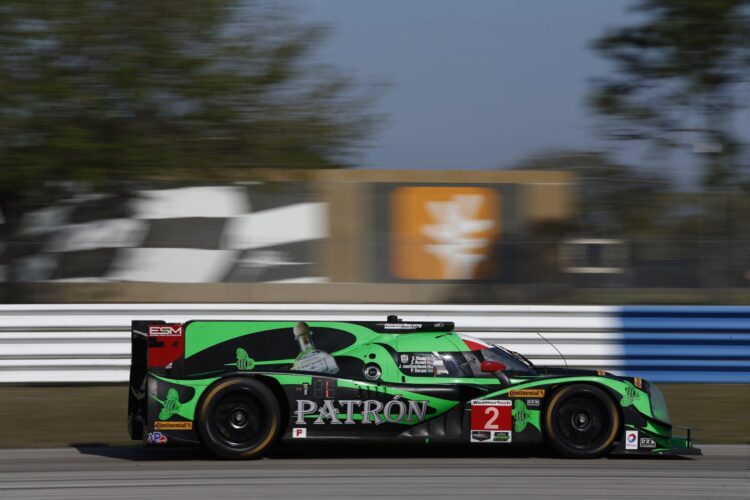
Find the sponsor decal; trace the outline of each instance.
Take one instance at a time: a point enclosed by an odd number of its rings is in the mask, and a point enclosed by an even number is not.
[[[296,427],[292,429],[292,437],[295,438],[306,438],[307,436],[307,428],[301,427],[303,428],[297,427]]]
[[[410,330],[419,329],[422,327],[421,323],[384,323],[384,329],[399,330]]]
[[[470,431],[501,431],[508,432],[512,430],[512,402],[509,400],[471,400],[470,427]]]
[[[155,421],[154,425],[154,429],[158,431],[167,430],[193,430],[193,421]]]
[[[625,393],[621,399],[620,404],[624,407],[628,407],[632,405],[641,398],[641,391],[635,388],[632,384],[628,384],[625,390]]]
[[[488,431],[471,431],[471,442],[482,442],[489,441],[492,437],[492,432]]]
[[[409,360],[409,355],[407,354],[401,354],[400,357],[400,362],[403,364],[408,364]]]
[[[159,420],[167,420],[171,418],[175,413],[179,412],[180,408],[179,395],[177,390],[173,388],[170,388],[167,393],[165,401],[158,401],[162,404],[162,408],[160,411],[158,416]]]
[[[532,417],[531,411],[528,410],[525,403],[520,400],[516,400],[512,411],[512,415],[514,423],[514,431],[519,432],[523,432],[528,424]]]
[[[339,368],[334,358],[327,352],[317,349],[314,344],[312,338],[313,333],[305,322],[300,322],[293,327],[293,334],[299,345],[300,352],[297,356],[293,364],[291,369],[295,371],[305,371],[332,374],[338,373]]]
[[[470,442],[475,443],[510,443],[512,440],[512,431],[471,431]]]
[[[501,431],[499,432],[495,432],[494,431],[492,440],[495,442],[507,443],[511,442],[512,434],[513,433],[505,431]]]
[[[385,423],[395,423],[410,424],[424,421],[428,406],[428,401],[421,400],[417,401],[403,400],[399,394],[391,400],[386,402],[375,400],[360,400],[350,399],[344,400],[324,399],[321,405],[314,401],[300,399],[294,412],[297,425],[307,425],[306,418],[316,417],[313,421],[313,425],[330,424],[338,425],[343,424],[351,425],[356,423],[379,425]]]
[[[251,370],[255,368],[255,360],[251,358],[245,349],[241,348],[237,348],[235,352],[236,356],[236,362],[232,363],[225,364],[225,366],[236,366],[238,370],[242,371],[246,371]]]
[[[183,325],[179,324],[170,324],[166,325],[153,325],[149,326],[148,331],[148,337],[179,337],[183,336]]]
[[[168,440],[167,436],[159,432],[149,432],[147,436],[147,444],[158,445],[166,444]]]
[[[653,438],[647,437],[641,437],[639,441],[639,447],[642,448],[647,449],[651,449],[656,448],[657,445],[655,440]]]
[[[236,363],[239,370],[252,370],[255,366],[255,361],[250,357],[245,349],[241,348],[237,348],[236,353]]]
[[[148,334],[149,340],[147,362],[148,368],[164,367],[171,368],[172,364],[182,356],[184,348],[184,328],[182,324],[148,325]]]
[[[637,450],[639,445],[638,431],[632,430],[627,430],[625,433],[625,450]]]
[[[508,400],[472,400],[471,403],[472,406],[511,406],[512,402]]]
[[[513,398],[544,398],[546,391],[543,389],[526,389],[522,390],[513,390],[509,391],[508,395]]]
[[[315,372],[327,374],[335,374],[340,370],[335,360],[329,353],[318,350],[313,350],[300,355],[295,361],[291,369],[295,371],[300,371]]]
[[[541,404],[539,399],[529,399],[526,401],[526,405],[530,408],[539,408]]]
[[[634,377],[634,384],[638,389],[642,389],[643,387],[643,379],[639,377]]]

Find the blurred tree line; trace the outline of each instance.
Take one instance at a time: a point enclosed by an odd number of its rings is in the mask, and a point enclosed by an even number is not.
[[[246,0],[202,0],[194,2],[175,0],[71,0],[60,2],[37,0],[5,0],[0,5],[0,206],[11,223],[34,196],[70,182],[83,182],[105,190],[121,185],[123,180],[147,178],[212,178],[252,167],[333,168],[347,165],[376,120],[368,106],[373,96],[373,88],[357,88],[349,79],[334,70],[314,62],[310,55],[326,34],[321,26],[296,22],[283,3]]]
[[[685,192],[677,192],[675,180],[686,166],[678,164],[670,171],[624,165],[602,151],[565,151],[533,156],[515,168],[574,171],[577,175],[580,205],[577,219],[563,223],[541,222],[534,227],[523,244],[532,278],[530,291],[545,300],[558,300],[570,286],[593,286],[685,288],[746,288],[750,274],[750,171],[748,157],[749,129],[738,124],[737,115],[750,104],[750,0],[639,0],[630,5],[637,18],[632,24],[610,28],[590,44],[594,50],[613,64],[610,75],[594,80],[588,102],[601,119],[603,136],[614,141],[640,142],[659,152],[679,151],[696,154],[702,169],[702,185]],[[623,267],[625,273],[584,275],[560,274],[571,263],[564,262],[561,241],[578,242],[583,265]],[[638,295],[617,300],[644,301]],[[665,301],[675,301],[675,295],[666,295]]]
[[[591,44],[596,52],[613,63],[614,71],[606,78],[595,80],[591,95],[591,105],[604,119],[604,136],[619,141],[640,141],[658,150],[678,150],[699,155],[702,172],[702,189],[678,194],[671,189],[668,177],[657,178],[641,169],[619,174],[609,189],[593,189],[608,200],[590,196],[584,203],[596,212],[618,203],[621,222],[619,230],[611,233],[630,240],[629,259],[641,268],[641,277],[633,284],[714,287],[747,286],[750,273],[750,204],[746,193],[750,184],[748,150],[750,131],[737,117],[750,103],[750,0],[638,0],[632,4],[632,12],[641,19],[633,24],[610,29]],[[589,177],[600,178],[612,169],[609,165]],[[583,180],[584,195],[593,182]],[[669,175],[678,176],[681,172],[675,168]]]
[[[737,128],[735,119],[738,111],[750,105],[747,87],[750,83],[750,0],[638,0],[631,9],[643,19],[637,24],[610,29],[592,44],[596,52],[613,63],[614,69],[611,76],[595,80],[591,100],[594,110],[606,118],[603,129],[609,138],[628,141],[641,141],[661,149],[680,149],[703,155],[703,182],[706,187],[731,187],[748,180],[746,148],[750,130]]]

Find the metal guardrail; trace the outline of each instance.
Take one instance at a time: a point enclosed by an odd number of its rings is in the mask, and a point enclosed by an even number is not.
[[[182,322],[193,319],[256,320],[382,320],[390,313],[411,320],[454,321],[457,330],[523,353],[538,365],[561,365],[565,363],[550,342],[557,347],[570,367],[593,368],[644,376],[654,381],[687,382],[750,382],[750,308],[646,308],[627,308],[600,306],[370,305],[292,304],[84,304],[60,305],[0,305],[0,383],[106,383],[127,381],[130,359],[129,331],[131,319],[149,319]]]

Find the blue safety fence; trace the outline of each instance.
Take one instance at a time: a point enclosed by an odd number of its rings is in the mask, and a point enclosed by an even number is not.
[[[655,382],[728,383],[750,383],[750,307],[650,306],[627,306],[621,308],[620,316],[622,336],[624,369],[627,375],[640,376]]]

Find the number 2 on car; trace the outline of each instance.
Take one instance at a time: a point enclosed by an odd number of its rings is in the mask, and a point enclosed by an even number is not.
[[[512,427],[512,402],[509,400],[473,400],[471,403],[471,430],[504,431],[510,431]]]

